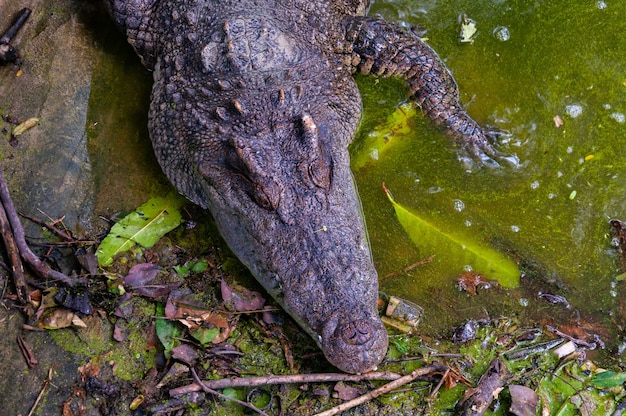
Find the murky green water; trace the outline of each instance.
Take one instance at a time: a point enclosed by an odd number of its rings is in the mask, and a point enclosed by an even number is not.
[[[626,158],[622,152],[626,144],[626,68],[623,63],[626,40],[623,32],[626,10],[620,2],[518,1],[398,1],[376,1],[370,13],[426,28],[428,41],[452,70],[460,87],[463,104],[477,121],[511,132],[502,150],[519,155],[521,167],[466,169],[442,134],[420,115],[416,118],[410,134],[393,138],[398,142],[377,160],[356,172],[383,290],[408,297],[426,306],[427,322],[424,330],[444,331],[467,317],[485,317],[484,307],[492,314],[528,313],[533,319],[549,321],[548,316],[561,313],[579,324],[594,322],[592,332],[615,331],[610,315],[616,313],[625,282],[615,284],[616,262],[607,232],[609,218],[626,218]],[[543,267],[537,278],[562,282],[559,288],[541,285],[533,279],[522,280],[522,289],[471,298],[456,291],[453,278],[459,271],[450,269],[445,253],[438,253],[434,263],[402,276],[384,280],[384,276],[434,253],[419,253],[402,230],[380,186],[383,181],[393,192],[398,201],[444,229],[460,231]],[[359,153],[359,143],[405,99],[403,85],[364,77],[358,81],[364,96],[366,118],[353,150]],[[473,44],[459,42],[459,16],[464,14],[477,21],[478,33]],[[566,295],[574,309],[565,312],[536,298],[538,289]],[[492,31],[501,26],[509,29],[509,41],[497,40]],[[531,306],[519,307],[519,297],[528,298]],[[556,127],[554,116],[560,116],[564,125]]]

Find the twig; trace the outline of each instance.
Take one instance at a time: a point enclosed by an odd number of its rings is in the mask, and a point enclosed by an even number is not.
[[[546,329],[551,332],[560,337],[567,339],[575,344],[588,348],[592,350],[597,348],[597,344],[588,342],[584,340],[577,338],[565,333],[550,325],[546,325]]]
[[[33,368],[37,366],[38,362],[34,354],[22,336],[18,336],[17,339],[18,344],[23,355],[27,365],[29,368]]]
[[[0,203],[0,230],[7,254],[10,266],[10,270],[16,290],[17,297],[20,303],[25,304],[30,303],[30,298],[26,284],[23,267],[18,249],[15,242],[10,224],[5,211]]]
[[[46,228],[50,231],[54,233],[65,240],[71,242],[77,241],[70,235],[64,231],[60,229],[54,225],[47,222],[31,216],[23,213],[19,213],[19,215],[33,222]]]
[[[405,376],[386,384],[379,388],[357,398],[341,404],[326,411],[317,414],[314,416],[333,416],[364,403],[372,400],[392,390],[409,383],[421,376],[434,372],[440,371],[444,371],[448,368],[446,366],[438,363],[433,363],[427,366],[417,369]]]
[[[204,386],[213,389],[219,389],[239,387],[254,387],[272,384],[320,383],[321,382],[352,381],[356,382],[366,380],[395,380],[400,379],[401,375],[389,372],[371,372],[360,375],[356,375],[341,373],[298,374],[294,375],[274,375],[254,377],[237,377],[203,381]],[[201,386],[197,384],[191,384],[186,386],[173,389],[169,391],[170,396],[175,397],[192,392],[201,390]]]
[[[44,380],[42,388],[39,394],[28,415],[28,416],[32,416],[34,413],[47,388],[51,381],[52,377],[52,368],[50,368],[48,372],[48,374],[45,380]]]
[[[430,395],[431,398],[435,396],[438,392],[444,383],[446,379],[446,378],[450,372],[450,368],[447,368],[444,373],[440,381]]]
[[[265,412],[259,409],[251,404],[237,399],[223,394],[217,391],[207,387],[205,385],[200,379],[194,368],[191,369],[192,374],[196,382],[201,386],[203,391],[222,398],[228,400],[232,401],[252,410],[258,413],[263,416],[269,416]]]
[[[399,271],[393,272],[385,276],[380,280],[387,280],[395,277],[401,274],[406,273],[414,269],[423,265],[428,264],[433,260],[436,255],[434,254],[428,257],[421,260],[406,267]]]
[[[0,200],[5,211],[12,230],[15,243],[22,258],[33,270],[39,277],[60,281],[69,286],[73,286],[75,282],[64,274],[52,269],[38,258],[29,248],[25,240],[25,234],[9,192],[7,184],[0,166]]]

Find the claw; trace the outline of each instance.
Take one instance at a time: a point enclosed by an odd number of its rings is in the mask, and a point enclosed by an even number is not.
[[[490,168],[498,168],[502,167],[502,162],[509,166],[516,168],[520,166],[520,158],[514,153],[510,154],[498,150],[500,143],[500,137],[510,137],[511,133],[495,130],[480,131],[482,132],[473,140],[463,141],[462,146],[466,155],[458,158],[467,166],[472,167],[476,165],[483,166]]]

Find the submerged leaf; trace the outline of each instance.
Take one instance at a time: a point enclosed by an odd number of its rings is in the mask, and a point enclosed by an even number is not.
[[[361,168],[369,163],[378,159],[382,153],[390,148],[392,144],[396,142],[397,137],[410,133],[412,130],[411,122],[415,117],[417,113],[417,106],[413,103],[404,103],[397,108],[385,121],[385,123],[377,127],[371,132],[367,136],[360,147],[362,149],[355,153],[351,158],[351,165],[352,169],[356,170]]]
[[[518,267],[512,260],[490,247],[483,247],[465,237],[458,236],[448,232],[444,232],[431,223],[397,203],[383,184],[383,189],[393,206],[399,221],[415,245],[429,252],[441,253],[458,264],[459,268],[469,265],[475,273],[479,273],[496,280],[505,288],[518,287],[521,273]]]
[[[470,18],[463,14],[462,18],[460,34],[460,41],[464,43],[473,43],[477,32],[476,21]]]
[[[96,255],[100,266],[106,266],[112,263],[114,256],[122,252],[130,250],[136,243],[146,248],[152,247],[164,235],[178,226],[183,221],[178,209],[184,204],[184,199],[176,194],[165,197],[158,197],[152,198],[113,226],[110,232],[97,249]]]

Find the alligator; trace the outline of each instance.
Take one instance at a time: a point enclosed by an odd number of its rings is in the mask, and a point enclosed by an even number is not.
[[[150,138],[159,163],[172,184],[191,201],[210,211],[224,240],[275,300],[313,337],[330,363],[346,373],[363,373],[376,368],[385,357],[389,338],[377,310],[378,282],[356,187],[350,169],[348,149],[361,117],[361,99],[352,74],[357,73],[405,79],[409,97],[478,162],[496,161],[497,153],[491,143],[493,133],[476,123],[459,104],[458,88],[451,74],[437,55],[415,32],[377,18],[365,17],[370,0],[104,0],[107,9],[154,78],[149,115]]]

